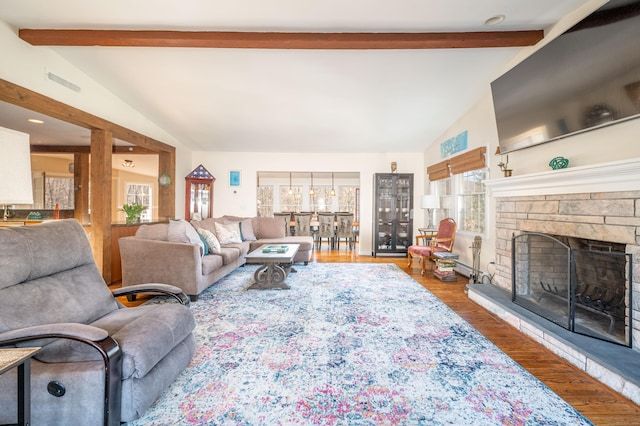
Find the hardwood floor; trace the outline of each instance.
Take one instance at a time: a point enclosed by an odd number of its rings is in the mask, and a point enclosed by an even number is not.
[[[464,290],[468,279],[460,276],[457,283],[440,281],[427,272],[426,276],[422,276],[416,262],[412,268],[407,268],[407,257],[382,257],[358,256],[355,250],[330,250],[323,248],[314,252],[311,262],[395,263],[484,335],[503,351],[574,407],[596,425],[640,425],[640,407],[576,368],[544,347],[520,333],[516,329],[468,299]],[[126,299],[121,298],[123,303],[127,304]]]

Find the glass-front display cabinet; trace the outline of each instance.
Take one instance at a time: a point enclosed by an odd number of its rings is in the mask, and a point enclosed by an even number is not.
[[[412,243],[413,237],[412,233],[413,227],[413,174],[379,173],[374,175],[374,194],[373,253],[374,257],[380,254],[406,254],[408,248]]]
[[[215,179],[212,174],[200,165],[186,176],[185,217],[185,221],[196,220],[202,220],[211,217],[213,213],[213,186]]]

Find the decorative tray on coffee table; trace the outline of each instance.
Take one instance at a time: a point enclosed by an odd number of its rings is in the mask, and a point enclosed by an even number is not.
[[[262,250],[263,253],[285,253],[288,249],[289,247],[285,245],[282,246],[278,245],[271,245],[264,247]]]

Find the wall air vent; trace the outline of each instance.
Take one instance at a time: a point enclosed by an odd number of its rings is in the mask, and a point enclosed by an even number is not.
[[[73,91],[78,93],[81,91],[81,87],[67,80],[48,70],[46,70],[45,74],[47,80],[63,86]]]

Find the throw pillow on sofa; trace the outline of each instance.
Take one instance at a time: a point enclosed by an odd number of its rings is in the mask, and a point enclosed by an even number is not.
[[[253,222],[251,218],[248,218],[241,221],[240,224],[241,238],[242,236],[243,241],[256,241],[257,239],[254,232],[253,227]]]
[[[209,246],[207,242],[201,234],[199,234],[200,239],[203,244],[204,249],[203,254],[204,255],[206,255],[210,253]]]
[[[221,245],[240,243],[242,243],[242,240],[238,223],[236,222],[228,224],[219,223],[215,222],[216,233],[219,241]]]
[[[275,238],[283,238],[286,236],[286,232],[284,224],[282,218],[277,218],[262,217],[258,218],[257,235],[260,239]]]
[[[221,247],[220,243],[215,235],[210,231],[206,229],[202,228],[197,228],[196,230],[200,235],[207,243],[209,247],[209,253],[214,254],[221,254]]]
[[[240,235],[242,241],[256,241],[257,239],[254,232],[251,218],[246,218],[248,219],[238,220],[239,221],[225,220],[224,223],[226,225],[234,225],[239,227]]]
[[[192,225],[181,218],[180,220],[170,220],[168,231],[168,241],[177,242],[196,244],[200,247],[200,252],[201,256],[204,255],[204,245],[201,240],[199,235]]]
[[[218,222],[223,223],[224,221],[219,218],[207,218],[199,221],[197,220],[191,220],[191,225],[196,229],[205,229],[211,232],[215,235],[216,234],[215,223]]]

